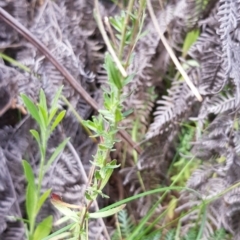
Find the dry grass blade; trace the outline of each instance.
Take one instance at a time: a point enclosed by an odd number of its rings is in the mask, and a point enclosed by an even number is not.
[[[123,67],[114,50],[109,40],[105,30],[104,27],[99,11],[98,4],[98,2],[99,1],[95,0],[95,8],[96,20],[100,31],[104,40],[104,41],[108,48],[109,53],[110,53],[114,60],[114,61],[116,64],[123,77],[127,77],[127,75],[126,71]]]
[[[155,28],[159,35],[163,44],[165,47],[171,58],[178,70],[181,74],[184,79],[198,100],[199,101],[201,102],[202,101],[202,97],[199,92],[190,79],[178,60],[173,51],[169,45],[158,24],[157,19],[154,13],[152,5],[150,0],[147,0],[147,4],[149,12]]]

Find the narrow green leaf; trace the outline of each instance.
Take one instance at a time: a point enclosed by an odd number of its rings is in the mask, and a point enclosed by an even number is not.
[[[123,85],[124,86],[131,82],[133,79],[135,75],[136,74],[130,74],[125,80],[124,78]]]
[[[67,216],[65,216],[57,220],[54,224],[54,226],[56,226],[61,225],[69,220],[69,217]]]
[[[189,51],[190,48],[197,39],[198,39],[200,31],[199,33],[199,29],[196,30],[193,30],[189,32],[188,33],[184,41],[183,47],[182,49],[182,53],[184,57],[186,56],[188,51]]]
[[[62,92],[63,86],[61,86],[56,93],[52,101],[51,106],[50,113],[55,109],[59,107],[57,107],[58,101]]]
[[[31,131],[30,129],[30,132],[37,142],[40,147],[41,145],[41,143],[39,134],[36,130],[32,129]]]
[[[27,67],[19,62],[8,56],[1,52],[0,53],[0,57],[2,58],[13,65],[17,66],[18,67],[26,72],[27,72],[31,73],[31,69]]]
[[[143,38],[145,36],[149,33],[149,31],[145,31],[141,33],[138,38],[139,39]]]
[[[58,109],[56,108],[54,108],[50,111],[48,120],[48,124],[49,126],[52,120],[56,114]]]
[[[99,144],[98,147],[100,150],[104,151],[108,149],[109,149],[106,145],[102,144]]]
[[[85,196],[87,200],[91,201],[94,200],[93,196],[87,192],[85,192]]]
[[[111,121],[112,123],[114,120],[114,116],[110,111],[106,110],[99,110],[99,114],[100,112],[104,117],[105,118]]]
[[[187,60],[186,63],[188,66],[193,67],[200,67],[200,65],[198,61],[191,59],[189,60]],[[183,66],[184,68],[184,63]]]
[[[111,55],[107,53],[105,59],[106,64],[106,68],[109,79],[109,81],[115,85],[118,90],[122,89],[123,85],[122,86],[121,75],[119,72],[119,71],[115,65],[115,64],[112,59]]]
[[[108,182],[110,177],[111,177],[113,170],[114,169],[110,168],[108,169],[107,170],[105,176],[105,178],[103,179],[99,188],[99,190],[102,190]]]
[[[54,130],[60,122],[61,122],[65,115],[66,111],[67,110],[62,110],[57,116],[54,121],[51,127],[51,132],[54,131]]]
[[[148,191],[126,198],[115,203],[101,209],[98,211],[105,211],[110,209],[132,201],[145,196],[158,193],[167,191],[172,190],[176,190],[178,191],[185,190],[193,193],[200,197],[199,193],[196,191],[192,189],[185,187],[163,187],[165,188],[160,187],[153,190]]]
[[[73,211],[69,208],[61,204],[56,201],[51,201],[55,208],[56,208],[65,216],[70,217],[68,218],[74,221],[74,222],[78,222],[79,220],[79,218],[77,212]]]
[[[41,122],[37,107],[35,105],[26,95],[22,94],[21,93],[21,97],[27,109],[32,117],[33,118],[34,118],[39,125],[40,126],[41,126]]]
[[[118,20],[116,20],[117,18],[116,19],[112,17],[109,17],[109,21],[111,24],[115,29],[116,30],[119,32],[122,32],[122,23]]]
[[[49,217],[46,217],[43,221],[39,223],[34,233],[33,239],[36,240],[41,240],[45,237],[47,237],[50,233],[52,228],[52,224],[53,218],[52,216],[47,216]]]
[[[36,211],[36,213],[37,215],[40,210],[42,206],[46,200],[49,196],[51,192],[51,189],[49,189],[43,193],[40,197],[38,201]]]
[[[39,114],[40,118],[44,123],[45,129],[47,127],[48,123],[48,113],[46,109],[45,109],[40,105],[38,105],[39,110]]]
[[[44,92],[42,88],[40,91],[40,105],[46,112],[48,110],[47,106],[46,97]]]
[[[110,198],[110,197],[102,192],[99,192],[99,194],[100,194],[102,198]]]
[[[30,183],[27,186],[26,196],[26,200],[25,205],[26,203],[26,209],[28,217],[30,223],[30,227],[33,223],[36,215],[37,197],[37,189],[34,184]]]
[[[107,217],[115,214],[122,210],[126,205],[127,204],[122,204],[124,205],[121,205],[115,208],[110,209],[106,211],[101,212],[89,213],[89,218],[95,218],[93,219]]]
[[[56,236],[57,236],[62,233],[72,228],[75,224],[76,223],[72,223],[60,229],[47,237],[46,237],[41,240],[49,240]]]
[[[22,163],[24,169],[24,173],[27,180],[28,184],[30,184],[34,185],[34,176],[32,168],[30,164],[25,160],[23,160]]]
[[[84,126],[95,132],[97,131],[97,128],[95,123],[89,120],[85,121],[85,120],[82,122]]]
[[[133,113],[134,109],[130,109],[126,111],[122,113],[122,114],[124,118],[128,116],[132,113]]]
[[[116,123],[120,122],[123,118],[122,112],[118,109],[116,109],[115,114],[115,121]]]
[[[55,150],[53,154],[51,156],[47,162],[46,166],[46,170],[50,167],[53,162],[63,150],[67,143],[70,139],[71,138],[66,138]]]
[[[117,162],[117,160],[113,159],[115,160],[113,160],[109,163],[107,163],[106,168],[110,168],[114,169],[119,167],[122,165],[120,164],[116,164]]]

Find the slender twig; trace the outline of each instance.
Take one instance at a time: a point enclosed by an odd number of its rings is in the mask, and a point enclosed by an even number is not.
[[[168,44],[167,40],[162,32],[160,28],[156,17],[153,10],[152,5],[150,0],[147,0],[147,4],[149,12],[155,28],[159,35],[162,42],[165,47],[171,58],[178,70],[181,74],[184,79],[198,100],[199,101],[201,102],[202,101],[202,97],[199,92],[190,79],[178,60],[169,44]]]
[[[3,115],[5,115],[3,114],[11,108],[14,101],[13,97],[12,99],[11,97],[9,100],[1,110],[0,108],[0,117]]]
[[[82,87],[73,77],[66,68],[57,61],[57,60],[47,48],[28,30],[19,22],[8,13],[2,8],[0,6],[0,19],[1,19],[9,25],[19,33],[40,51],[59,71],[66,79],[70,84],[82,97],[94,110],[98,111],[99,109],[98,105],[95,100],[91,98],[91,97]],[[120,130],[119,133],[125,141],[139,153],[141,153],[141,149],[134,143],[128,134],[124,131]]]
[[[115,47],[116,45],[117,47],[117,42],[113,32],[113,30],[109,22],[109,20],[107,16],[104,17],[104,22],[110,34],[110,36]]]
[[[96,20],[100,31],[104,40],[104,41],[107,46],[108,50],[117,66],[123,77],[127,78],[127,73],[125,69],[123,67],[114,50],[109,40],[102,21],[98,6],[98,0],[95,0],[95,7],[94,11]]]

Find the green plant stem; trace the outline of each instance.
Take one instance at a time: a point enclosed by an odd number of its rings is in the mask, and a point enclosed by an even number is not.
[[[82,229],[84,224],[84,221],[86,221],[86,217],[89,210],[92,204],[95,200],[91,200],[87,205],[87,206],[84,211],[83,213],[83,217],[81,218],[80,225],[80,229]],[[92,165],[92,167],[90,171],[89,181],[88,184],[89,186],[91,182],[93,177],[93,174],[90,174],[93,173],[95,170],[96,166],[94,165]],[[99,180],[97,189],[99,189],[101,185],[101,180]],[[106,159],[109,153],[109,150],[106,154],[105,159]],[[110,240],[109,236],[106,234],[105,234],[107,238],[108,239]],[[100,149],[96,150],[99,151],[99,150]]]
[[[40,166],[39,178],[38,185],[38,197],[39,199],[41,189],[41,185],[43,178],[44,173],[43,169],[45,160],[45,157],[43,156],[41,157]]]
[[[86,240],[90,239],[88,237],[89,234],[88,233],[88,221],[85,221],[86,227]]]
[[[30,68],[27,67],[19,62],[8,56],[3,53],[0,52],[0,57],[5,60],[14,65],[18,67],[26,72],[32,73],[31,72]]]
[[[137,171],[137,176],[141,187],[143,191],[147,191],[146,190],[141,174],[140,171]]]
[[[97,139],[94,137],[93,137],[91,132],[88,128],[84,126],[83,121],[83,119],[81,117],[73,107],[69,101],[64,97],[66,96],[61,95],[62,100],[66,103],[69,108],[73,113],[77,119],[88,135],[95,143],[98,143]]]
[[[130,0],[128,4],[127,14],[124,20],[123,30],[122,31],[121,36],[121,40],[120,45],[119,52],[118,56],[120,60],[122,57],[123,52],[125,44],[125,40],[126,32],[128,25],[130,17],[130,13],[132,12],[133,4],[134,4],[134,0]]]
[[[83,228],[84,224],[84,222],[88,222],[86,218],[88,212],[93,202],[97,200],[91,200],[88,204],[83,213],[83,217],[81,218],[80,225],[80,230]],[[98,183],[98,188],[99,190],[101,183],[101,179]],[[105,234],[108,240],[110,240],[109,236],[107,235],[109,234]]]
[[[204,228],[206,220],[207,215],[207,211],[205,203],[202,208],[203,208],[204,213],[203,214],[203,218],[201,222],[201,225],[199,230],[198,235],[196,240],[201,240],[202,238]]]
[[[37,194],[38,200],[40,196],[42,182],[44,174],[44,167],[46,155],[46,151],[48,138],[48,134],[45,135],[45,133],[46,129],[41,129],[42,146],[42,150],[39,152],[41,152],[40,169],[38,183],[38,187]]]
[[[115,213],[115,217],[116,221],[115,219],[116,223],[116,226],[117,230],[120,240],[123,240],[120,226],[118,219],[117,213],[116,215]]]
[[[102,151],[98,145],[98,149],[96,154],[94,158],[94,161],[97,162],[99,156],[104,159],[103,166],[106,166],[108,157],[110,153],[110,149],[109,151],[108,149],[103,152],[103,149]],[[93,201],[93,199],[89,201],[83,213],[83,217],[81,218],[80,225],[80,230],[83,229],[84,225],[84,221],[86,221],[88,212],[92,204],[97,197],[97,195]],[[114,114],[114,116],[116,116],[116,112],[119,106],[118,105],[120,102],[121,95],[121,91],[119,90],[117,90],[116,95],[116,105],[113,106],[111,110]],[[91,183],[93,178],[96,167],[96,166],[94,163],[91,168],[89,178],[88,185],[89,187]],[[117,122],[118,121],[114,120],[113,126],[110,125],[106,127],[105,132],[108,132],[112,130],[117,130]],[[102,183],[102,179],[99,179],[97,183],[97,190],[101,190],[100,188]],[[101,137],[100,135],[101,142],[98,144],[104,144],[104,142],[105,140],[103,136]],[[113,137],[112,135],[112,140],[113,140],[116,134]],[[100,155],[101,153],[101,157]]]
[[[180,234],[181,224],[182,224],[180,220],[177,225],[176,234],[175,235],[175,239],[177,239],[177,240],[181,238],[179,238]]]

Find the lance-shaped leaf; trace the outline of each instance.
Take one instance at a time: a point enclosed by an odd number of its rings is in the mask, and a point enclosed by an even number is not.
[[[41,126],[41,122],[37,107],[35,105],[26,95],[22,94],[21,93],[21,98],[22,98],[25,105],[26,105],[27,109],[32,117],[34,118],[39,125],[40,126]]]
[[[65,232],[73,227],[76,223],[72,223],[60,229],[47,237],[46,237],[41,240],[46,240],[55,239],[55,240],[59,238],[54,238]]]
[[[59,155],[63,150],[65,147],[67,143],[70,139],[71,138],[66,138],[55,150],[48,161],[47,160],[46,170],[50,167],[53,162]]]
[[[54,130],[62,120],[64,118],[66,111],[64,110],[62,110],[57,116],[54,121],[51,127],[51,132],[54,131]]]
[[[52,194],[51,197],[51,202],[54,206],[56,208],[65,216],[69,217],[69,219],[74,220],[72,221],[77,222],[79,221],[79,217],[77,213],[77,212],[72,211],[68,206],[71,205],[63,202],[63,200],[62,202],[59,196],[55,194]]]
[[[36,210],[36,214],[38,214],[39,211],[46,200],[50,194],[51,193],[51,189],[49,189],[43,193],[40,197],[38,201]]]
[[[57,108],[57,104],[61,94],[63,87],[64,86],[61,86],[56,93],[51,104],[50,115],[53,110]]]
[[[40,97],[39,95],[40,100],[40,104],[39,102],[40,106],[43,106],[41,107],[47,111],[47,103],[45,94],[42,88],[40,91]]]
[[[40,148],[41,145],[41,142],[39,134],[36,130],[32,129],[31,128],[30,132],[37,142]]]
[[[25,160],[22,161],[22,162],[24,170],[24,173],[27,180],[29,184],[33,184],[34,186],[34,176],[32,168],[30,164]]]
[[[36,240],[41,240],[45,237],[47,237],[50,233],[52,228],[52,224],[53,218],[52,216],[47,216],[49,217],[46,217],[43,221],[39,223],[34,233],[33,239]]]
[[[31,183],[29,183],[27,187],[26,196],[26,208],[28,217],[30,224],[31,225],[32,225],[36,216],[37,197],[37,190],[35,186]]]
[[[95,218],[93,219],[107,217],[115,214],[122,210],[126,205],[127,204],[122,204],[124,205],[121,205],[115,208],[110,209],[106,211],[101,212],[101,211],[93,213],[89,213],[89,218]]]

